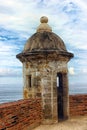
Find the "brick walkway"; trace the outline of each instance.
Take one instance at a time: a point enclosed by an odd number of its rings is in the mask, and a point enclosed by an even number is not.
[[[48,125],[42,125],[32,130],[87,130],[87,116],[82,116],[84,117],[78,117],[72,118],[66,121],[57,123],[58,124]]]

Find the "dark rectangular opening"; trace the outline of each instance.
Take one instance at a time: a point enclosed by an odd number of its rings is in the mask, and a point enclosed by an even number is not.
[[[28,75],[28,85],[31,89],[32,84],[31,83],[31,75]]]
[[[58,95],[57,99],[58,105],[58,119],[61,120],[63,119],[63,86],[62,73],[57,73],[57,89]]]

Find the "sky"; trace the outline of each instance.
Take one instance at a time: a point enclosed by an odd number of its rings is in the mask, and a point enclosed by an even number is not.
[[[23,75],[22,70],[22,64],[17,58],[16,60],[16,55],[22,51],[26,42],[26,40],[36,32],[36,30],[40,23],[40,20],[39,20],[41,16],[47,16],[49,20],[49,24],[52,28],[53,32],[60,36],[63,40],[65,44],[68,51],[74,54],[74,58],[68,63],[69,77],[69,84],[75,87],[79,87],[80,86],[82,87],[87,86],[87,0],[4,0],[0,0],[0,84],[23,84],[23,80],[22,75]]]

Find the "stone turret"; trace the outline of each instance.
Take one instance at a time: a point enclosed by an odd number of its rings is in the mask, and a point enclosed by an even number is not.
[[[41,23],[37,29],[36,33],[31,36],[27,41],[24,47],[24,51],[16,56],[23,64],[23,68],[24,86],[24,91],[23,89],[24,94],[24,98],[35,98],[40,97],[42,101],[42,105],[44,114],[44,123],[45,121],[45,124],[48,119],[48,123],[57,121],[61,119],[67,119],[69,116],[69,104],[68,85],[68,79],[67,75],[68,71],[67,64],[69,60],[73,57],[73,54],[67,51],[67,50],[63,41],[59,36],[52,32],[52,28],[47,24],[48,22],[48,18],[44,16],[40,18]]]

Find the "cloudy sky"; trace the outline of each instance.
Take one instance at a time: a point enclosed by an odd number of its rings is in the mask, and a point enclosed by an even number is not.
[[[69,79],[70,85],[74,85],[76,87],[80,85],[83,87],[87,85],[87,0],[4,0],[0,0],[0,82],[1,84],[10,83],[8,84],[14,83],[12,84],[18,83],[18,84],[22,83],[22,66],[21,62],[17,59],[16,58],[16,54],[20,53],[23,49],[24,45],[26,41],[32,34],[36,32],[36,27],[40,24],[39,20],[41,16],[47,16],[49,19],[49,24],[52,28],[53,32],[59,35],[63,40],[64,41],[68,51],[74,53],[74,58],[70,61],[68,65],[69,71]]]

